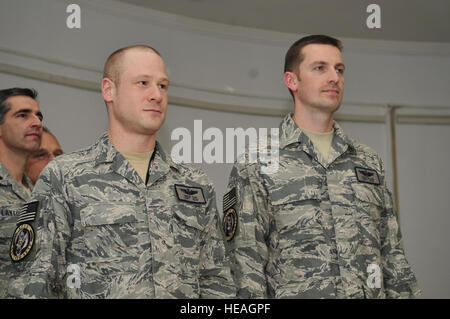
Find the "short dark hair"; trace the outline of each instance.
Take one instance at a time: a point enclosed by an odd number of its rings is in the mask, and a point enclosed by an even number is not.
[[[37,99],[38,93],[35,89],[23,88],[13,87],[15,88],[12,88],[0,90],[0,125],[3,124],[6,113],[11,109],[11,106],[7,103],[7,99],[13,96],[26,96],[30,97],[35,100]]]
[[[303,60],[304,56],[301,51],[304,46],[311,44],[322,44],[331,45],[337,48],[342,52],[343,46],[341,41],[332,37],[325,35],[310,35],[302,38],[293,43],[286,53],[285,57],[284,72],[294,72],[298,77],[297,71],[300,64]],[[289,89],[290,94],[293,96],[293,92]]]

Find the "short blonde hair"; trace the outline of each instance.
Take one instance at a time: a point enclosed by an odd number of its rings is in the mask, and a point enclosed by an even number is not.
[[[121,70],[120,68],[123,57],[126,52],[133,49],[150,50],[156,54],[161,57],[160,53],[155,49],[151,46],[139,44],[140,45],[133,45],[121,48],[112,53],[108,58],[105,63],[103,73],[103,78],[108,78],[117,84],[119,84]]]

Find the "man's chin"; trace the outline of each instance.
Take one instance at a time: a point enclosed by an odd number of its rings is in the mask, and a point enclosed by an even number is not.
[[[342,103],[334,102],[332,103],[320,103],[322,104],[318,105],[318,108],[323,109],[321,110],[326,111],[332,113],[336,112],[340,107]]]

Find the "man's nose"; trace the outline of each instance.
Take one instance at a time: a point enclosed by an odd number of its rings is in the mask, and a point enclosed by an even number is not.
[[[41,128],[42,126],[42,122],[41,118],[36,115],[34,115],[32,121],[32,125],[31,123],[32,127],[34,127]]]
[[[149,101],[153,100],[157,102],[160,102],[162,99],[162,94],[161,90],[158,85],[152,85],[149,89],[149,90],[147,98]]]
[[[340,81],[341,77],[337,70],[331,69],[329,73],[328,71],[328,82],[330,83],[332,82],[336,84]]]

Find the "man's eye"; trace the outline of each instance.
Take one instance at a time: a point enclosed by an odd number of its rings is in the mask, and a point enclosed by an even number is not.
[[[338,73],[343,74],[344,74],[344,69],[342,68],[338,68],[337,71]]]
[[[159,84],[159,88],[164,90],[167,89],[167,85],[165,84]]]
[[[313,69],[320,71],[323,70],[324,67],[322,66],[317,66]]]
[[[141,85],[145,86],[149,83],[146,81],[139,81],[138,83]]]
[[[35,154],[34,157],[37,158],[44,158],[48,157],[49,154],[46,152],[39,152]]]

